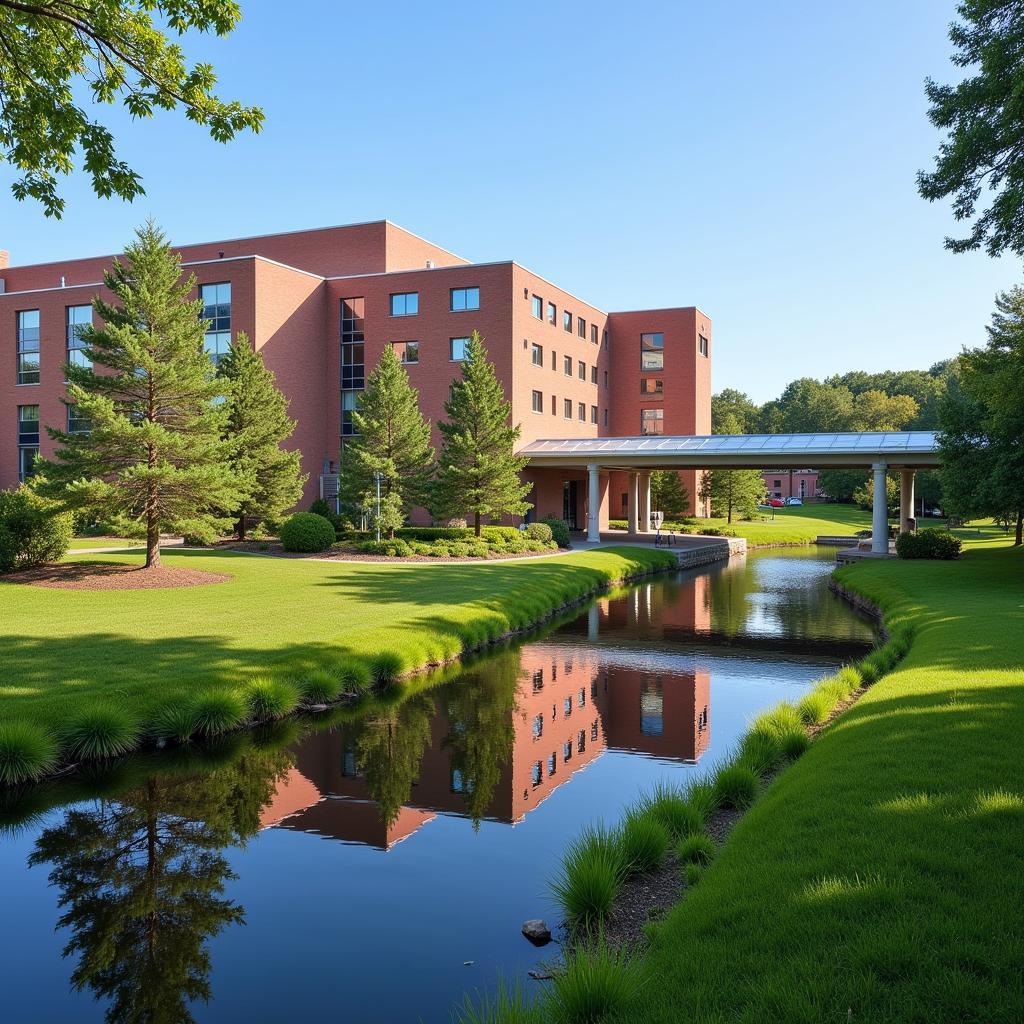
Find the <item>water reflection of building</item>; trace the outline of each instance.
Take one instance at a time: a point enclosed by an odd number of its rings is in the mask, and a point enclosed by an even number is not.
[[[507,823],[518,822],[607,748],[661,758],[695,762],[707,748],[710,738],[710,676],[705,670],[678,670],[678,660],[662,657],[649,666],[622,655],[615,645],[624,638],[703,628],[709,618],[702,577],[681,587],[636,588],[625,600],[599,601],[566,632],[588,634],[588,644],[540,642],[521,649],[514,705],[504,720],[511,735],[507,755],[495,769],[496,781],[482,816]],[[387,849],[413,833],[438,813],[469,814],[470,787],[453,754],[464,723],[453,719],[444,687],[434,692],[436,708],[429,725],[429,735],[408,793],[390,824],[381,814],[360,763],[353,729],[345,727],[309,737],[298,749],[294,767],[262,814],[262,824],[312,832],[329,838]]]

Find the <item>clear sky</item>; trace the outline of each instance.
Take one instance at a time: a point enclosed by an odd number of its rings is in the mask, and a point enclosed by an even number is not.
[[[69,208],[62,222],[46,221],[37,205],[9,197],[10,170],[0,165],[0,243],[18,264],[119,250],[138,223],[151,214],[178,243],[387,218],[472,260],[514,259],[607,310],[699,304],[714,320],[714,388],[737,387],[763,402],[796,376],[926,366],[982,341],[995,292],[1021,280],[1017,259],[948,254],[941,242],[955,227],[947,205],[929,205],[916,195],[915,171],[932,163],[940,135],[927,123],[923,79],[955,80],[947,33],[953,0],[698,3],[474,2],[349,4],[330,0],[241,0],[245,19],[231,38],[187,43],[188,54],[217,64],[223,95],[264,106],[267,128],[222,147],[178,114],[139,124],[116,112],[101,111],[119,135],[122,154],[143,175],[148,194],[133,204],[95,199],[81,175],[64,185]]]

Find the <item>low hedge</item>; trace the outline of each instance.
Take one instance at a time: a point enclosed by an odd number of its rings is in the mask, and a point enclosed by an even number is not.
[[[564,520],[554,517],[544,517],[539,522],[546,525],[552,530],[552,536],[558,547],[567,548],[570,546],[570,533],[568,524]]]
[[[931,529],[922,529],[916,533],[906,532],[900,533],[896,541],[896,552],[899,557],[905,559],[953,559],[959,556],[962,546],[960,538],[947,530]]]
[[[62,558],[67,551],[73,535],[74,518],[71,513],[59,511],[58,507],[24,487],[14,491],[0,491],[0,574],[25,569]]]
[[[293,515],[281,526],[280,539],[285,551],[306,553],[327,551],[335,542],[336,537],[334,525],[323,516],[309,512],[301,512]]]

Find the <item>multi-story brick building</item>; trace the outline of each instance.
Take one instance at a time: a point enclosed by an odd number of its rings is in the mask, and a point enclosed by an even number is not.
[[[811,469],[785,469],[781,470],[767,470],[762,473],[767,494],[770,498],[785,499],[792,497],[803,499],[812,499],[818,497],[818,471]]]
[[[419,394],[423,413],[436,425],[468,337],[475,329],[483,335],[526,443],[539,439],[710,433],[711,320],[696,307],[610,313],[586,302],[511,261],[473,264],[386,221],[180,246],[185,271],[195,275],[208,321],[207,348],[218,359],[237,332],[245,331],[288,398],[298,426],[289,444],[300,449],[309,479],[305,501],[317,496],[337,471],[340,448],[352,431],[351,412],[368,375],[387,344],[396,347]],[[30,473],[34,456],[53,452],[43,425],[76,426],[64,403],[64,363],[82,359],[76,328],[94,317],[90,306],[114,257],[106,256],[18,267],[0,251],[0,348],[8,354],[8,373],[0,373],[0,487],[10,488]],[[575,527],[585,523],[585,472],[528,468],[536,514],[564,516]],[[619,515],[629,476],[608,470],[600,520]],[[680,474],[692,497],[697,492],[695,470]]]

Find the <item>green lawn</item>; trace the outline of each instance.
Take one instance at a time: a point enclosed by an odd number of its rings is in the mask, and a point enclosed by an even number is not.
[[[101,548],[123,547],[125,548],[142,546],[144,542],[140,540],[108,537],[74,537],[70,546],[71,551],[87,550]]]
[[[803,757],[782,773],[740,823],[701,880],[658,930],[646,964],[650,979],[622,1020],[632,1022],[937,1022],[942,1021],[1013,1022],[1024,1020],[1024,870],[1024,551],[1011,549],[1000,533],[965,531],[967,551],[957,562],[870,561],[839,570],[842,581],[881,605],[891,628],[910,621],[916,635],[908,657],[820,736]]]
[[[624,547],[528,561],[491,564],[400,565],[373,563],[349,564],[250,556],[229,552],[164,551],[164,564],[231,574],[230,582],[187,589],[121,591],[48,589],[7,582],[0,583],[0,720],[16,717],[48,725],[99,696],[122,696],[143,720],[156,706],[186,692],[241,683],[255,673],[287,674],[336,665],[343,656],[362,660],[393,651],[407,670],[450,657],[514,628],[526,627],[569,600],[635,571],[674,562],[674,556],[649,549]],[[141,563],[141,553],[91,556],[98,561]]]

